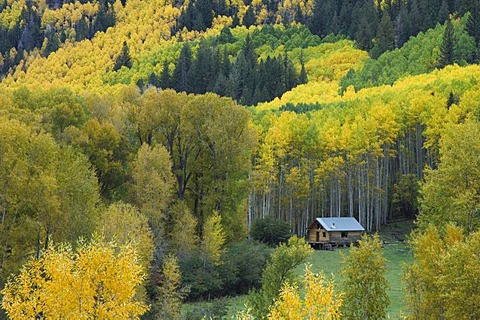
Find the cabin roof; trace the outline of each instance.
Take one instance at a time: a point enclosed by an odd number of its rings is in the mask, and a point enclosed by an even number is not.
[[[355,218],[351,217],[334,217],[332,218],[316,218],[315,222],[316,221],[320,223],[325,230],[330,231],[366,231],[358,222]]]

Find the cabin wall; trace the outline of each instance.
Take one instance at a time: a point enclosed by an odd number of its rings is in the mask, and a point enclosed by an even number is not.
[[[340,244],[350,243],[355,242],[361,239],[363,232],[359,231],[339,232],[335,231],[337,232],[331,232],[330,238],[330,242]],[[345,234],[346,232],[346,237],[342,236],[344,232]]]
[[[360,240],[363,234],[363,231],[354,231],[346,232],[346,237],[342,236],[344,232],[337,231],[333,232],[329,232],[322,228],[318,228],[317,226],[311,226],[308,230],[308,242],[313,243],[329,243],[344,244],[348,244]]]
[[[330,233],[321,227],[319,228],[316,226],[312,226],[308,231],[308,242],[329,242],[330,240]]]

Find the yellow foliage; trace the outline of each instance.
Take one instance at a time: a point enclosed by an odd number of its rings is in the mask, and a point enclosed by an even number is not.
[[[305,275],[303,282],[305,293],[303,301],[301,297],[299,288],[288,283],[284,283],[278,300],[276,300],[270,311],[267,319],[276,320],[322,319],[327,320],[341,319],[340,307],[343,299],[341,294],[335,293],[334,288],[334,283],[331,281],[326,281],[324,276],[315,274],[310,270],[310,266],[306,266]]]
[[[49,248],[40,259],[31,261],[21,270],[20,274],[10,280],[5,286],[2,306],[11,319],[32,319],[40,316],[45,318],[60,319],[112,319],[129,318],[136,319],[148,310],[148,306],[134,298],[137,287],[142,283],[144,275],[135,250],[129,245],[119,247],[112,243],[106,243],[99,240],[94,240],[88,244],[84,244],[74,253],[70,246]]]

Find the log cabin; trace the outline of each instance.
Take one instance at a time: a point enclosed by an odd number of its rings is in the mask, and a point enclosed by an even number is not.
[[[345,246],[360,240],[365,230],[354,217],[334,217],[332,218],[317,218],[312,222],[308,228],[308,242],[313,248],[330,249],[339,246]]]

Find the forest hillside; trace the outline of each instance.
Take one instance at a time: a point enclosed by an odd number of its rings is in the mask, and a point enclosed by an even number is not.
[[[0,7],[0,283],[2,289],[2,316],[18,319],[33,317],[133,317],[177,319],[182,302],[248,294],[247,309],[235,316],[245,319],[279,318],[295,291],[293,270],[312,254],[306,242],[308,225],[318,217],[355,217],[369,235],[398,220],[415,220],[416,229],[409,239],[415,261],[405,270],[405,316],[413,318],[480,318],[476,288],[456,282],[480,278],[478,251],[466,252],[479,247],[480,205],[480,1],[446,0],[148,0],[1,0]],[[372,318],[383,318],[388,302],[381,290],[371,294],[379,304],[360,311],[365,302],[354,303],[356,286],[354,277],[340,288],[305,271],[304,287],[315,284],[327,290],[318,293],[331,303],[332,319],[342,314],[351,320],[374,309]],[[379,289],[387,286],[377,271],[384,267],[378,236],[361,240],[358,253],[353,247],[345,264],[355,265],[366,254]],[[471,269],[456,268],[456,279],[440,281],[460,261]],[[445,307],[433,297],[450,287],[460,288],[442,297]],[[64,296],[56,295],[65,282],[72,286]],[[445,258],[428,260],[433,251],[445,253]],[[89,301],[82,310],[71,301]],[[297,304],[309,308],[308,299]]]

